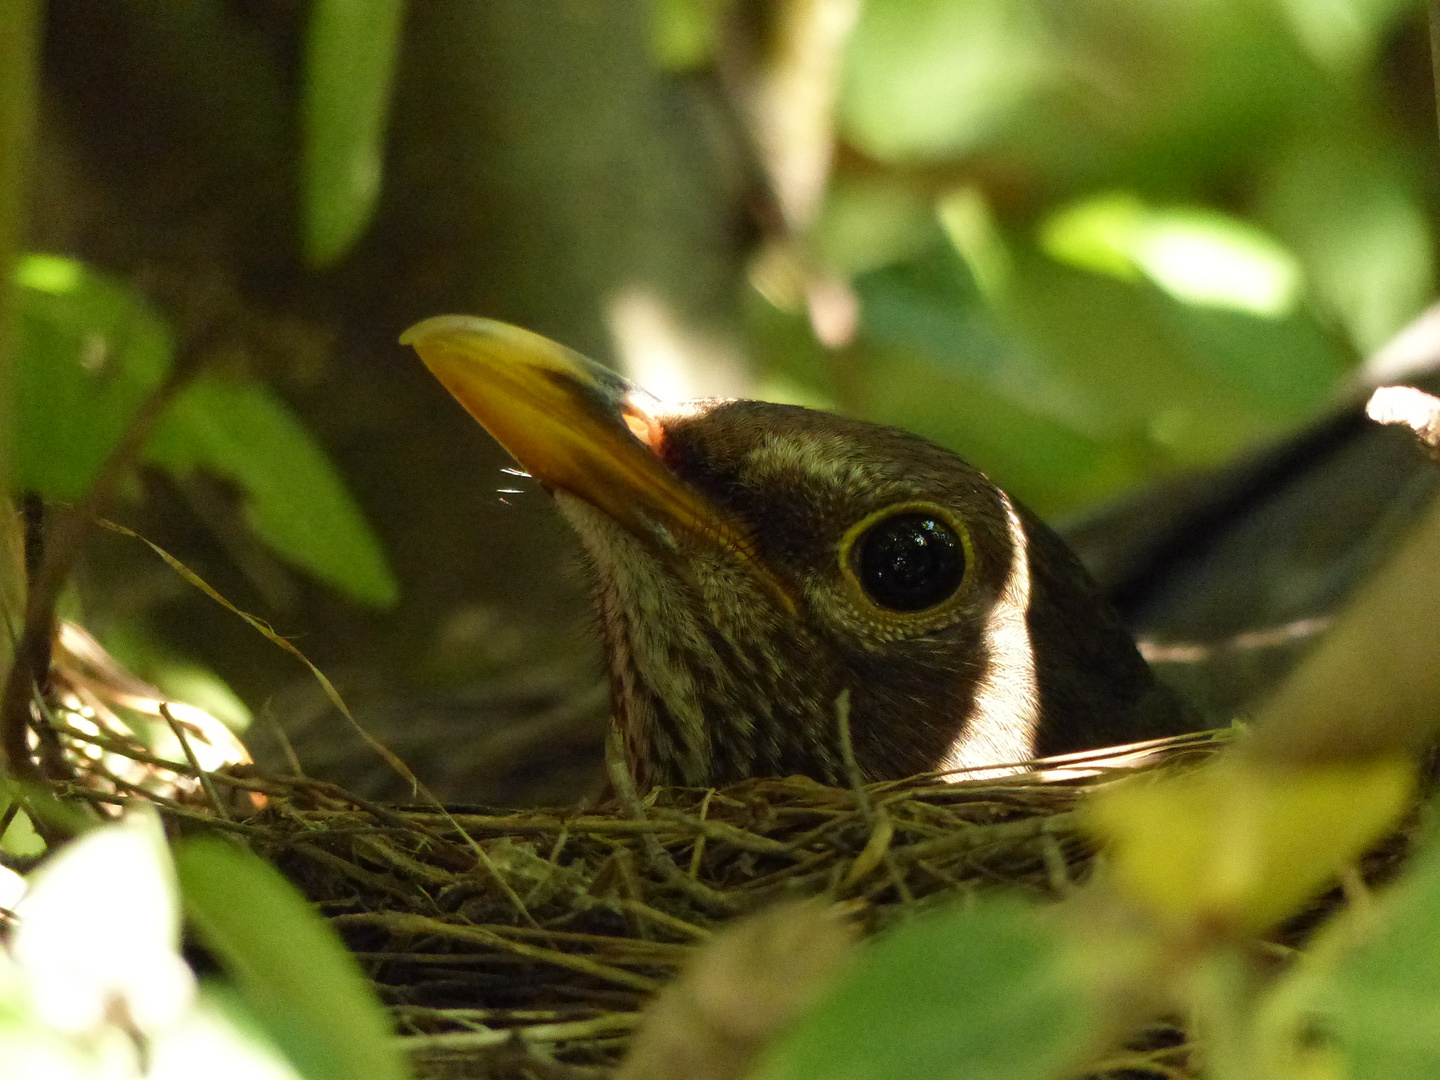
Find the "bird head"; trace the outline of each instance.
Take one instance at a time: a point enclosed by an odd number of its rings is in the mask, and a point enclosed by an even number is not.
[[[602,637],[611,669],[613,708],[632,770],[640,781],[709,786],[752,776],[798,773],[835,783],[847,775],[846,746],[866,779],[896,778],[930,770],[975,770],[1171,732],[1181,726],[1178,706],[1154,683],[1134,644],[1077,560],[1053,532],[956,454],[906,431],[794,406],[744,400],[663,404],[602,366],[531,332],[491,320],[444,315],[418,324],[403,336],[452,394],[554,496],[592,561]]]

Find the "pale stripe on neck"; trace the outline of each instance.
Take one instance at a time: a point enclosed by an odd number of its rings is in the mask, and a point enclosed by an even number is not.
[[[1006,581],[984,624],[983,637],[986,653],[986,670],[976,689],[968,720],[940,765],[941,770],[970,770],[946,776],[952,781],[1009,775],[1022,770],[1013,764],[1035,758],[1039,706],[1035,659],[1027,619],[1031,588],[1028,541],[1022,522],[1009,498],[1001,493],[1012,549],[1012,561]]]

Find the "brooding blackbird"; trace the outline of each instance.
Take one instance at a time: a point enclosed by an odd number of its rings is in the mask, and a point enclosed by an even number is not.
[[[602,639],[611,671],[613,711],[637,782],[709,786],[757,775],[803,774],[834,784],[846,775],[837,702],[846,690],[854,760],[867,780],[999,765],[1054,753],[1116,744],[1185,729],[1186,711],[1153,678],[1124,627],[1072,553],[1050,529],[960,457],[912,433],[804,408],[745,400],[664,405],[604,367],[535,334],[496,321],[444,315],[418,324],[403,336],[452,394],[555,497],[593,563]]]

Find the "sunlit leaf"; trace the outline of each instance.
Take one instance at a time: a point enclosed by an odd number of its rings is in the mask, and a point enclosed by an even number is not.
[[[56,295],[64,295],[76,292],[86,287],[87,271],[81,263],[67,257],[36,253],[28,255],[21,259],[14,272],[16,284],[22,287]]]
[[[144,1080],[194,1080],[201,1073],[206,1080],[315,1080],[309,1076],[303,1077],[275,1046],[236,993],[227,987],[213,984],[202,987],[192,1010],[181,1024],[166,1031],[148,1044],[149,1066]]]
[[[149,672],[158,688],[175,699],[199,708],[222,722],[233,731],[244,731],[254,719],[250,710],[225,681],[209,669],[192,664],[172,661],[161,661]]]
[[[1032,908],[1008,899],[992,898],[968,910],[950,909],[920,917],[880,937],[860,954],[843,983],[777,1042],[752,1075],[759,1080],[796,1080],[813,1077],[841,1080],[908,1080],[912,1077],[1001,1080],[1044,1080],[1069,1073],[1078,1063],[1098,1014],[1071,943]]]
[[[1000,309],[986,301],[970,268],[951,244],[944,244],[908,261],[861,276],[855,284],[861,300],[861,323],[867,340],[927,357],[987,391],[983,399],[973,402],[958,384],[946,404],[958,424],[985,423],[986,398],[1001,397],[1009,403],[1006,413],[1027,415],[1057,428],[1076,453],[1076,440],[1091,443],[1097,451],[1112,438],[1136,443],[1152,417],[1177,401],[1196,400],[1201,386],[1193,373],[1178,368],[1185,356],[1181,341],[1153,342],[1154,306],[1113,286],[1097,288],[1075,273],[1067,280],[1033,270],[1025,261],[1008,277],[1013,289]],[[876,391],[890,397],[905,389],[876,373]],[[909,427],[908,416],[887,414],[885,420]],[[1129,353],[1115,353],[1121,341],[1128,344]],[[981,458],[987,468],[999,463]]]
[[[1123,447],[1108,446],[1002,394],[952,365],[907,349],[876,348],[866,352],[862,387],[869,419],[905,427],[949,447],[984,469],[987,475],[1042,514],[1054,516],[1114,494],[1144,477],[1143,465]]]
[[[995,302],[1001,298],[1009,285],[1012,272],[1012,261],[1005,241],[994,219],[984,193],[978,186],[968,185],[946,193],[937,204],[937,216],[956,251],[964,258],[980,292],[988,301]]]
[[[850,43],[840,105],[841,123],[847,135],[864,149],[885,160],[964,154],[997,132],[1051,74],[1050,44],[1034,4],[1028,0],[868,0]]]
[[[1084,806],[1091,829],[1109,842],[1113,876],[1119,887],[1161,919],[1240,934],[1259,933],[1293,913],[1394,825],[1410,803],[1416,777],[1410,760],[1386,759],[1378,762],[1270,770],[1225,759],[1183,776],[1141,777],[1094,793]]]
[[[123,284],[71,260],[48,255],[31,255],[22,259],[16,270],[20,307],[20,340],[15,359],[13,458],[16,489],[32,491],[53,499],[72,500],[84,493],[126,428],[135,409],[163,379],[171,364],[172,340],[163,320],[136,294]]]
[[[1040,243],[1051,256],[1074,265],[1130,280],[1143,275],[1179,301],[1195,305],[1228,308],[1264,316],[1280,316],[1292,310],[1300,291],[1300,270],[1293,256],[1254,226],[1217,212],[1193,207],[1165,209],[1147,207],[1134,196],[1119,194],[1098,197],[1060,211],[1043,226]]]
[[[405,0],[314,0],[306,46],[303,111],[305,252],[312,263],[322,268],[334,264],[348,252],[366,228],[380,192],[388,116]]]
[[[1402,16],[1416,8],[1415,0],[1281,0],[1281,6],[1289,18],[1296,36],[1318,63],[1338,74],[1351,75],[1372,59],[1386,32]]]
[[[1021,251],[1005,300],[1006,328],[1033,359],[1032,399],[1038,408],[1099,440],[1125,442],[1150,471],[1217,463],[1260,438],[1277,434],[1313,414],[1327,399],[1345,366],[1346,356],[1305,310],[1283,319],[1264,318],[1243,312],[1181,303],[1145,281],[1131,282],[1086,272]]]
[[[1179,302],[1137,273],[1135,281],[1082,271],[995,238],[999,287],[982,294],[973,268],[948,241],[855,278],[864,352],[854,351],[846,377],[847,407],[869,418],[910,428],[962,452],[1022,498],[1049,513],[1064,512],[1176,466],[1214,464],[1254,441],[1302,421],[1325,402],[1345,367],[1345,354],[1306,310],[1280,319]],[[791,369],[805,354],[793,339],[765,353]]]
[[[174,877],[158,816],[152,811],[131,813],[123,822],[96,828],[57,853],[35,873],[17,909],[19,920],[12,942],[12,954],[24,974],[36,1018],[56,1030],[79,1033],[98,1029],[120,1008],[141,1033],[170,1025],[189,1007],[194,990],[193,976],[179,954],[179,922]]]
[[[1300,272],[1293,257],[1253,227],[1208,211],[1186,210],[1157,215],[1145,229],[1134,252],[1137,264],[1158,286],[1181,302],[1202,306],[1228,308],[1264,316],[1280,316],[1293,309],[1300,292]]]
[[[1301,124],[1329,122],[1335,87],[1299,44],[1276,3],[1251,0],[1070,0],[1062,5],[1040,4],[1057,60],[1032,102],[1017,111],[981,148],[1000,162],[1004,177],[1016,161],[1024,163],[1017,174],[1054,195],[1133,185],[1142,190],[1234,192],[1236,178],[1244,177]]]
[[[1302,259],[1320,304],[1342,324],[1360,351],[1368,352],[1381,346],[1431,299],[1435,286],[1433,236],[1420,190],[1402,147],[1375,146],[1370,134],[1346,125],[1344,139],[1327,134],[1298,144],[1277,161],[1263,190],[1262,214]]]
[[[115,1069],[106,1070],[106,1065],[119,1065],[123,1069],[123,1062],[106,1061],[93,1047],[85,1048],[33,1023],[0,1024],[0,1061],[4,1061],[6,1080],[110,1080],[118,1073],[123,1077],[125,1072]]]
[[[46,845],[42,837],[37,833],[29,816],[24,810],[18,810],[0,837],[0,849],[9,855],[23,857],[33,857],[43,853]],[[8,800],[0,795],[0,810],[8,811]],[[0,899],[0,906],[6,906],[3,899]],[[4,890],[0,888],[0,897],[3,897]]]
[[[356,961],[295,888],[270,865],[246,851],[214,839],[201,838],[179,845],[175,855],[186,911],[243,996],[254,1016],[307,1080],[403,1080],[408,1074],[384,1013]]]
[[[650,50],[656,62],[663,70],[677,72],[701,67],[713,59],[723,18],[731,0],[649,0]]]
[[[361,602],[382,607],[394,602],[398,589],[377,540],[332,464],[307,430],[280,399],[257,382],[203,375],[185,388],[158,427],[147,452],[149,459],[181,475],[199,466],[236,483],[245,494],[247,519],[261,538],[295,564]]]
[[[254,719],[249,708],[220,676],[211,670],[176,658],[140,624],[114,621],[106,629],[102,645],[118,663],[141,679],[151,683],[172,699],[197,707],[223,723],[233,731],[244,731]]]
[[[1057,213],[1042,226],[1040,240],[1042,248],[1054,258],[1071,265],[1127,280],[1137,280],[1141,275],[1134,255],[1146,218],[1146,208],[1139,199],[1130,195],[1120,194],[1094,198]]]
[[[855,276],[913,256],[936,243],[938,228],[930,207],[922,197],[900,184],[866,177],[858,178],[837,178],[831,185],[809,239],[813,252],[827,267],[847,276]]]

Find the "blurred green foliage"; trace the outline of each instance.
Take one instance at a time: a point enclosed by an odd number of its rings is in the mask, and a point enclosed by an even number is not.
[[[306,1080],[347,1080],[362,1076],[375,1080],[402,1080],[410,1073],[374,992],[357,961],[297,889],[271,865],[245,849],[215,838],[196,838],[176,848],[174,859],[186,913],[236,986],[250,1012]]]
[[[380,192],[387,122],[404,7],[404,0],[317,0],[312,4],[306,50],[303,120],[304,135],[305,253],[313,265],[324,268],[335,264],[351,249],[369,223]]]
[[[19,266],[21,337],[15,365],[16,419],[12,433],[17,490],[69,502],[84,494],[127,429],[139,404],[160,388],[171,369],[175,345],[165,321],[129,286],[72,260],[48,255],[28,255]],[[378,542],[324,451],[283,401],[255,379],[204,372],[184,386],[168,406],[144,453],[144,462],[160,467],[179,482],[198,468],[236,485],[244,498],[246,519],[257,536],[292,563],[365,605],[385,606],[394,602],[399,590]]]
[[[1329,928],[1316,950],[1315,959],[1292,976],[1293,983],[1302,989],[1298,1010],[1315,1009],[1333,1018],[1340,1052],[1353,1080],[1404,1080],[1435,1075],[1440,1069],[1440,987],[1434,974],[1440,966],[1440,941],[1433,929],[1440,924],[1440,850],[1433,835],[1417,855],[1408,872],[1377,913],[1359,912]],[[1307,1015],[1302,1011],[1298,1023],[1304,1023]]]
[[[1420,0],[866,0],[846,55],[836,114],[837,154],[820,216],[801,238],[807,257],[854,289],[859,322],[853,341],[833,350],[818,343],[799,299],[756,279],[745,320],[762,385],[920,431],[959,449],[1043,512],[1059,514],[1171,469],[1213,462],[1312,416],[1356,359],[1379,346],[1432,298],[1438,193],[1429,84],[1399,82],[1393,52],[1419,41]],[[1096,1026],[1095,957],[1044,916],[1009,900],[988,900],[902,925],[867,953],[854,976],[773,1050],[762,1076],[1051,1075],[1086,1049]],[[17,487],[67,501],[82,495],[138,405],[170,372],[177,334],[129,287],[78,262],[37,254],[19,265],[23,335],[15,373]],[[1432,839],[1408,881],[1376,907],[1347,915],[1278,990],[1254,1001],[1258,1048],[1288,1062],[1267,1075],[1349,1076],[1433,1076],[1440,1042],[1431,931],[1440,917],[1440,872]],[[192,916],[261,1023],[310,1077],[401,1074],[382,1016],[339,944],[317,928],[301,899],[258,860],[214,841],[182,847],[179,875]],[[286,559],[362,603],[388,604],[397,592],[382,551],[328,460],[282,400],[255,381],[207,371],[182,391],[156,433],[146,457],[178,482],[202,468],[238,487],[254,532]],[[315,1],[303,43],[299,244],[314,267],[333,267],[355,248],[377,207],[403,6],[399,0]],[[732,4],[721,0],[652,0],[652,52],[665,71],[698,72],[721,51]],[[10,1008],[16,987],[0,979],[0,1003]]]
[[[170,367],[173,342],[166,323],[122,284],[66,259],[34,254],[21,262],[16,274],[21,294],[21,342],[14,370],[15,420],[12,432],[16,489],[64,500],[78,499],[88,488],[108,454],[122,436],[136,407],[162,383]]]
[[[900,1080],[911,1077],[984,1077],[988,1080],[1042,1080],[1066,1074],[1079,1063],[1097,1028],[1099,1011],[1091,983],[1076,955],[1076,942],[1059,924],[1041,918],[1034,907],[1007,896],[959,910],[953,907],[911,920],[866,948],[844,981],[809,1015],[777,1041],[753,1075],[758,1080],[792,1080],[822,1076],[836,1080]]]
[[[880,935],[816,1007],[769,1048],[754,1075],[770,1080],[823,1076],[839,1080],[886,1080],[917,1076],[1032,1080],[1071,1075],[1200,1076],[1221,1080],[1261,1075],[1276,1080],[1418,1080],[1434,1076],[1440,1065],[1440,997],[1434,972],[1440,959],[1434,928],[1440,919],[1440,844],[1432,831],[1418,846],[1406,874],[1388,892],[1335,914],[1276,979],[1262,976],[1275,958],[1262,961],[1251,938],[1221,933],[1213,912],[1192,911],[1190,921],[1166,925],[1137,918],[1104,872],[1086,902],[1059,909],[1025,904],[1006,896],[984,896],[910,919]],[[1164,1001],[1185,1016],[1193,1042],[1176,1053],[1174,1040],[1136,1038]],[[1270,917],[1273,897],[1261,888],[1247,898],[1259,922]],[[1304,805],[1297,803],[1290,824],[1305,827]],[[1296,892],[1285,903],[1292,915],[1305,904]],[[1118,1046],[1122,1034],[1133,1040],[1131,1050]],[[1318,843],[1325,829],[1310,822]],[[1173,999],[1152,989],[1166,984]],[[1269,874],[1283,868],[1265,861]]]
[[[824,209],[807,242],[824,265],[854,282],[860,301],[859,336],[838,358],[808,342],[804,329],[757,302],[751,326],[768,375],[864,415],[916,429],[961,450],[1045,513],[1061,513],[1174,468],[1212,463],[1301,422],[1324,404],[1347,368],[1420,311],[1434,292],[1435,134],[1427,85],[1406,103],[1387,52],[1422,13],[1417,0],[1072,0],[867,0],[849,45],[837,119],[840,150]],[[804,321],[795,304],[766,292],[797,324]]]
[[[245,496],[246,520],[258,536],[292,563],[361,602],[382,608],[394,602],[399,590],[377,541],[332,465],[293,412],[270,391],[257,381],[202,374],[182,390],[157,429],[146,457],[179,477],[198,467],[234,481]]]
[[[722,18],[732,5],[733,0],[649,0],[650,53],[664,70],[680,72],[702,67],[714,57],[723,33]]]
[[[89,827],[25,878],[0,866],[0,906],[18,913],[0,950],[0,1054],[7,1080],[173,1080],[205,1073],[259,1080],[402,1080],[410,1074],[374,991],[335,933],[273,866],[229,842],[206,836],[178,844],[172,859],[158,816],[135,810],[123,821]],[[212,952],[225,974],[198,984],[180,952],[182,901],[192,930]]]

